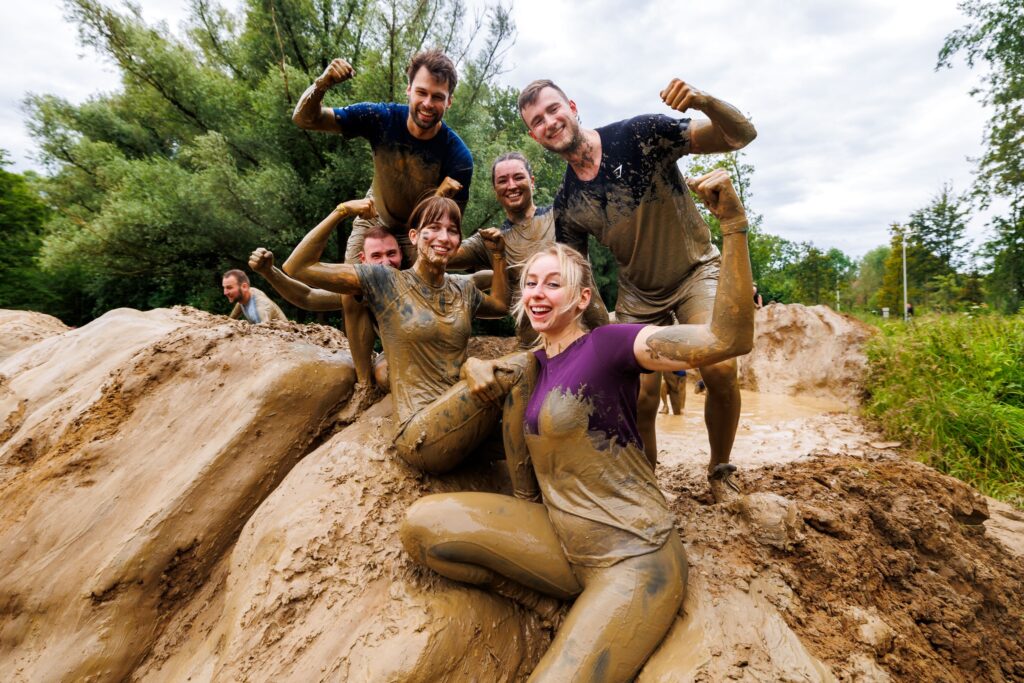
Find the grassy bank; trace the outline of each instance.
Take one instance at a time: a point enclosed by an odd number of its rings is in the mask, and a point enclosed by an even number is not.
[[[879,422],[888,436],[910,442],[928,465],[968,482],[985,493],[1024,508],[1024,317],[988,316],[976,318],[948,315],[920,319],[908,326],[899,321],[883,323],[881,333],[868,346],[869,366],[867,414]]]

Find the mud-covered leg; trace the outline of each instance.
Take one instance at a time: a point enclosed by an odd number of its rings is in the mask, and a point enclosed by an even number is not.
[[[494,400],[487,400],[474,394],[466,380],[460,381],[413,417],[394,438],[397,453],[410,465],[425,472],[442,473],[451,470],[483,442],[496,427],[503,409],[503,402],[510,389],[522,380],[527,354],[520,352],[492,361],[498,386]]]
[[[511,384],[505,399],[502,420],[502,434],[506,461],[515,496],[523,500],[540,501],[540,490],[534,472],[526,442],[524,430],[526,407],[533,390],[538,370],[537,362],[532,353],[521,352],[504,358],[513,359],[522,366],[521,372],[508,374]]]
[[[607,683],[631,681],[671,627],[685,594],[687,567],[685,555],[677,534],[673,532],[665,546],[653,553],[627,559],[607,568],[574,567],[584,586],[548,650],[529,679],[530,683]]]
[[[660,401],[661,373],[655,372],[641,376],[638,404],[637,424],[638,430],[643,441],[645,454],[652,467],[656,467],[658,454],[655,422]]]
[[[493,493],[466,492],[425,496],[409,507],[400,534],[404,547],[413,559],[446,577],[461,582],[490,587],[507,584],[506,578],[523,587],[560,600],[568,599],[580,592],[580,586],[560,546],[543,505]]]
[[[736,361],[732,359],[714,365],[700,368],[707,390],[707,397],[705,405],[705,421],[708,431],[710,454],[708,472],[711,476],[719,466],[729,462],[737,430],[741,407],[741,396],[738,384]],[[722,502],[729,497],[729,487],[718,483],[719,479],[710,479],[712,491],[717,501]]]
[[[372,364],[371,359],[373,347],[374,335],[370,314],[366,307],[352,296],[348,295],[342,295],[345,333],[349,343],[350,350],[356,370],[357,380],[360,384],[368,387],[372,381]]]

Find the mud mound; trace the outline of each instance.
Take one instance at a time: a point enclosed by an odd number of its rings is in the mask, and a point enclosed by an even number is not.
[[[402,549],[397,532],[407,506],[426,493],[461,490],[500,490],[505,484],[502,468],[485,463],[465,467],[453,475],[435,478],[416,473],[399,460],[390,447],[390,400],[386,399],[301,461],[248,522],[231,554],[215,591],[196,594],[157,644],[151,657],[135,672],[134,680],[159,681],[201,680],[414,682],[509,681],[525,679],[549,640],[534,617],[502,598],[448,581],[413,565]]]
[[[756,311],[754,346],[752,352],[739,360],[740,383],[743,388],[773,394],[797,394],[853,401],[858,395],[866,365],[866,357],[862,349],[864,343],[873,333],[873,328],[851,317],[840,314],[825,306],[808,307],[798,304],[772,304]]]
[[[15,353],[44,339],[66,332],[69,328],[56,318],[45,314],[29,311],[5,310],[0,308],[0,361],[4,360]]]
[[[37,343],[0,363],[0,447],[0,589],[0,677],[4,680],[119,680],[128,675],[178,608],[202,584],[253,511],[308,449],[337,404],[351,393],[354,376],[349,355],[311,343],[285,325],[258,327],[186,309],[139,312],[120,308],[86,326]]]
[[[745,488],[758,492],[730,510],[697,504],[694,497],[705,484],[682,470],[662,474],[662,484],[677,495],[674,504],[698,582],[709,590],[710,603],[697,604],[693,612],[704,617],[704,625],[689,623],[688,638],[702,633],[705,647],[688,674],[639,680],[828,680],[828,675],[809,672],[804,661],[793,667],[794,642],[791,633],[841,681],[1024,681],[1024,566],[985,530],[986,501],[967,486],[917,463],[885,458],[872,461],[838,456],[767,468],[745,475]],[[739,623],[741,636],[724,645],[715,636],[727,626]],[[647,671],[669,671],[667,653],[660,653],[648,663]]]

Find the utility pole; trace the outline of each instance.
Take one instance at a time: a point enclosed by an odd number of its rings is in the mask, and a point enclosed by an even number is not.
[[[907,275],[906,242],[909,226],[906,226],[901,229],[903,284],[904,322],[909,322],[908,309],[908,298]]]

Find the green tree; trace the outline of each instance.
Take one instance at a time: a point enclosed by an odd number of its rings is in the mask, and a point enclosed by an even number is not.
[[[908,225],[916,243],[935,257],[931,264],[937,271],[924,276],[929,277],[945,275],[957,270],[966,263],[966,255],[964,247],[967,217],[969,213],[965,198],[955,193],[951,183],[945,183],[927,206],[912,212]]]
[[[891,251],[890,247],[883,245],[869,251],[858,261],[856,277],[851,286],[851,292],[854,306],[863,308],[876,309],[880,307],[878,300],[878,294],[882,287],[885,270],[885,263],[889,256]]]
[[[327,93],[325,106],[404,99],[407,58],[421,47],[439,46],[454,57],[461,76],[447,120],[473,150],[476,169],[464,225],[467,232],[495,222],[500,214],[490,189],[490,162],[499,151],[529,148],[528,137],[518,120],[514,92],[494,85],[516,32],[507,8],[493,7],[471,17],[462,0],[246,0],[236,14],[208,0],[193,0],[184,39],[176,38],[162,26],[148,27],[132,4],[120,13],[94,0],[67,0],[67,16],[77,26],[82,44],[98,51],[120,71],[122,88],[78,105],[41,93],[27,97],[31,129],[40,145],[49,175],[42,187],[53,216],[46,225],[39,261],[56,278],[73,279],[83,300],[77,324],[114,306],[150,307],[186,303],[213,310],[227,310],[218,288],[222,270],[244,266],[251,248],[264,245],[283,257],[298,240],[339,202],[366,193],[373,167],[366,141],[299,130],[289,119],[297,98],[333,57],[351,60],[358,77]],[[340,233],[328,248],[328,255],[340,259],[345,235]],[[543,169],[547,162],[535,150],[529,153]]]
[[[0,308],[44,310],[49,302],[45,276],[34,262],[42,243],[42,228],[48,216],[48,211],[40,195],[32,186],[30,179],[22,175],[9,172],[2,167],[9,163],[6,152],[0,149]]]
[[[1024,304],[1024,213],[1019,202],[1013,203],[1009,217],[997,217],[990,223],[995,235],[981,247],[982,256],[988,259],[991,265],[990,272],[986,280],[989,300],[1001,311],[1011,313],[1019,311]]]
[[[969,23],[948,35],[940,51],[936,68],[952,68],[954,55],[962,54],[971,68],[982,64],[985,68],[980,87],[972,91],[992,113],[985,132],[986,149],[979,162],[979,189],[984,199],[991,193],[1010,198],[1019,198],[1024,187],[1024,86],[1024,5],[1018,0],[963,0],[958,7],[969,18]]]

